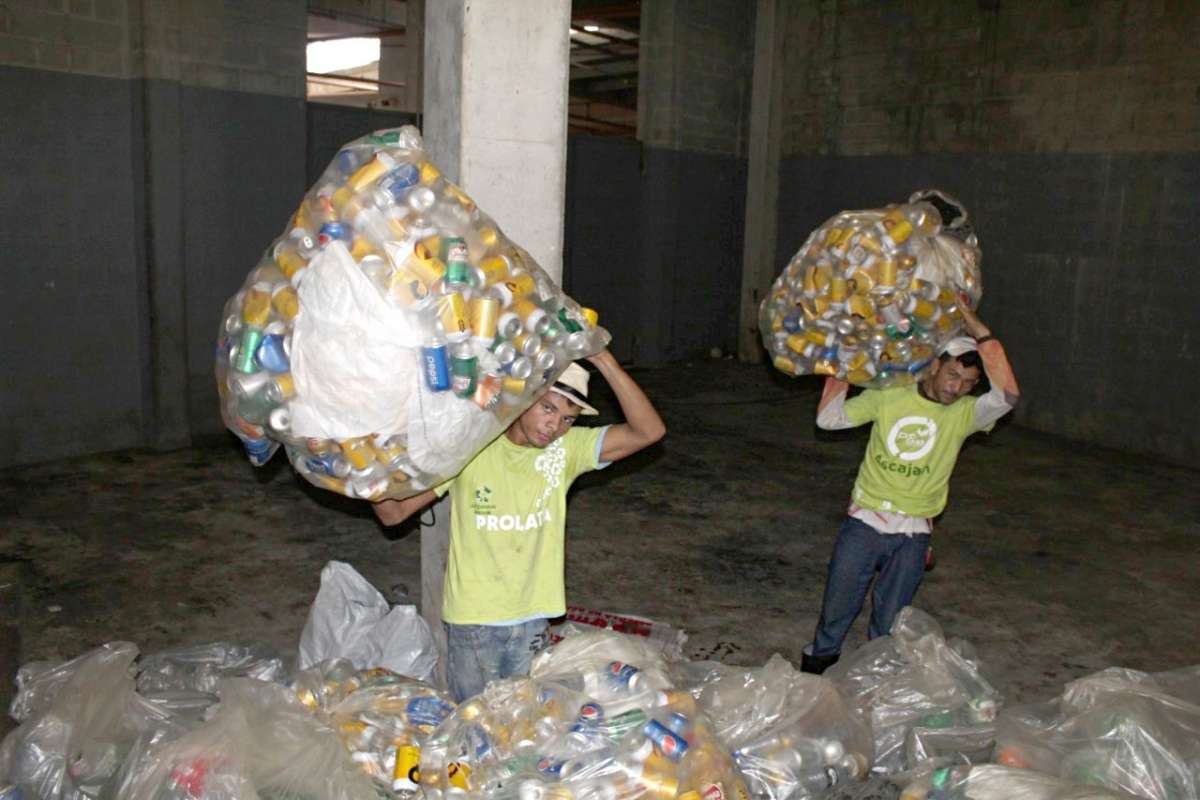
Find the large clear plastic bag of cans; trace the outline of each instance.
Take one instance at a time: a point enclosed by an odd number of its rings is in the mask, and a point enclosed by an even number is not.
[[[371,779],[352,762],[338,734],[303,707],[292,693],[281,685],[231,677],[220,683],[220,703],[211,719],[178,737],[141,750],[127,763],[116,796],[125,800],[255,800],[303,798],[307,800],[374,800],[378,795]]]
[[[470,795],[495,800],[538,800],[555,797],[564,800],[672,800],[676,798],[719,800],[726,797],[748,800],[749,796],[726,751],[719,745],[704,715],[700,713],[690,695],[683,692],[660,692],[652,705],[619,702],[611,692],[605,691],[606,705],[578,687],[551,680],[516,679],[491,683],[483,693],[462,703],[451,718],[437,730],[422,755],[421,774],[425,795],[433,800]],[[635,674],[625,665],[608,680],[624,681]]]
[[[1110,668],[1070,683],[1056,701],[1008,708],[998,717],[996,759],[1001,764],[1050,773],[1074,782],[1121,789],[1151,800],[1177,800],[1200,797],[1200,706],[1193,702],[1200,690],[1200,666],[1157,676],[1129,669]]]
[[[573,360],[599,351],[610,341],[607,332],[596,326],[596,315],[565,296],[528,253],[506,237],[493,220],[427,160],[418,130],[410,126],[371,134],[345,145],[302,201],[293,217],[225,307],[217,343],[216,376],[224,422],[242,441],[253,464],[263,464],[283,445],[295,469],[315,485],[353,497],[372,499],[409,497],[455,474]]]
[[[872,759],[873,744],[868,721],[844,702],[831,681],[821,677],[800,673],[777,653],[761,668],[742,671],[726,670],[704,685],[698,692],[699,704],[712,721],[718,739],[731,752],[754,797],[775,800],[823,797],[835,788],[866,779]]]
[[[7,782],[19,788],[23,797],[50,800],[98,795],[117,771],[136,734],[126,723],[126,710],[135,693],[132,665],[138,651],[135,645],[124,642],[112,642],[55,667],[45,665],[25,673],[18,697],[23,722],[7,736],[0,748],[0,786]]]
[[[944,343],[958,334],[962,326],[960,295],[965,294],[974,309],[981,299],[980,249],[962,204],[940,191],[931,190],[914,193],[907,202],[880,209],[841,212],[813,231],[774,284],[760,307],[759,324],[763,342],[777,369],[789,375],[812,374],[834,376],[860,386],[883,388],[911,383],[931,363]]]
[[[850,704],[869,716],[875,740],[875,770],[893,774],[931,755],[951,755],[958,745],[981,750],[967,755],[986,758],[994,741],[994,721],[1001,699],[995,688],[985,679],[965,642],[947,642],[938,624],[928,614],[908,606],[897,615],[890,635],[871,640],[825,672]],[[942,737],[944,747],[933,754],[930,733]]]
[[[488,798],[588,800],[671,800],[676,797],[691,800],[748,800],[749,795],[730,758],[690,694],[672,686],[668,666],[652,644],[619,634],[600,632],[571,636],[537,656],[529,678],[493,682],[479,695],[460,704],[451,717],[436,730],[422,753],[421,772],[424,793],[432,800],[470,795]]]
[[[423,682],[402,676],[385,669],[357,670],[351,662],[341,659],[326,662],[297,674],[293,687],[302,703],[317,713],[339,732],[352,760],[373,779],[381,793],[388,796],[407,797],[416,792],[420,783],[419,767],[421,750],[432,731],[453,712],[455,705],[448,695]]]
[[[922,770],[907,778],[906,785],[901,794],[901,800],[1133,800],[1133,796],[1121,791],[1072,783],[1047,774],[990,764],[977,765],[962,765]]]
[[[227,677],[243,677],[272,682],[283,682],[287,676],[283,661],[274,648],[266,642],[217,642],[173,648],[143,657],[138,663],[137,688],[140,693],[174,691],[215,692],[219,681]]]

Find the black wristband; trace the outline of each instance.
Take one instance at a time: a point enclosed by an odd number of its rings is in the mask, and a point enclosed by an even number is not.
[[[994,335],[989,334],[977,339],[976,340],[977,345],[989,341],[997,339]]]

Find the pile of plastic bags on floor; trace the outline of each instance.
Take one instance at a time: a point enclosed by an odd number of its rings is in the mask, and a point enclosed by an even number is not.
[[[433,800],[1002,800],[1189,800],[1196,798],[1200,760],[1200,667],[1153,675],[1115,668],[1072,682],[1055,702],[1004,708],[964,642],[947,641],[932,617],[906,608],[890,633],[849,654],[824,676],[802,674],[778,655],[757,669],[688,661],[664,650],[661,640],[582,626],[536,656],[529,677],[495,682],[458,706],[444,693],[414,677],[333,658],[292,674],[267,645],[222,643],[177,649],[140,658],[136,646],[116,641],[61,665],[38,663],[23,666],[11,712],[21,725],[0,746],[0,798],[27,800],[134,798],[140,800],[372,800],[423,796]]]
[[[849,703],[869,718],[875,739],[874,769],[892,773],[937,756],[961,753],[985,760],[995,741],[994,721],[1001,702],[999,694],[980,673],[979,664],[964,641],[947,642],[937,622],[927,614],[909,606],[898,614],[890,635],[878,637],[844,658],[825,672]]]
[[[1055,775],[1067,780],[1124,791],[1152,800],[1178,800],[1200,797],[1200,666],[1152,675],[1134,670],[1111,668],[1071,682],[1056,701],[1008,708],[998,717],[996,759],[999,763]]]
[[[776,281],[759,309],[759,326],[763,343],[777,369],[789,375],[813,374],[835,376],[857,385],[884,388],[912,383],[938,353],[941,346],[962,329],[961,301],[977,307],[982,295],[980,268],[981,253],[963,204],[937,189],[913,194],[907,202],[880,209],[841,212],[813,231]]]
[[[375,500],[412,496],[450,477],[510,423],[573,360],[597,352],[609,343],[609,333],[596,326],[597,314],[567,298],[527,252],[507,238],[494,221],[427,159],[416,127],[380,131],[345,145],[304,197],[293,217],[226,305],[217,341],[215,370],[224,424],[241,439],[252,463],[262,465],[283,445],[295,469],[313,484],[348,496]]]

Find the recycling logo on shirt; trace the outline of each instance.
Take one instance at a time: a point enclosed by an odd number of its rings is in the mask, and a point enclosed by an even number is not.
[[[932,419],[920,416],[908,416],[900,419],[893,425],[886,439],[886,446],[891,455],[907,462],[915,461],[927,455],[936,443],[937,425]]]

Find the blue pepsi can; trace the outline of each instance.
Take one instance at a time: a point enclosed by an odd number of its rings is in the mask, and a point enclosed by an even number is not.
[[[315,455],[305,458],[303,463],[309,471],[340,479],[347,477],[352,469],[349,462],[333,453],[329,453],[321,455]]]
[[[246,438],[241,440],[248,458],[253,466],[261,466],[268,462],[274,454],[277,444],[268,438],[254,439]]]
[[[448,390],[451,385],[449,360],[447,347],[444,342],[434,342],[422,348],[422,355],[423,369],[427,385],[432,391],[441,391]]]
[[[359,155],[352,150],[342,149],[336,155],[334,161],[334,168],[339,173],[347,176],[353,173],[359,165]]]
[[[422,725],[437,726],[453,711],[452,707],[436,696],[419,696],[410,699],[405,712],[410,722],[415,725]]]
[[[323,224],[319,230],[318,236],[318,240],[321,245],[326,245],[335,240],[340,240],[349,243],[352,239],[352,234],[350,228],[344,224],[339,222],[328,222]]]
[[[545,755],[537,761],[537,770],[544,774],[555,776],[559,776],[562,770],[564,762]]]
[[[666,726],[673,732],[682,737],[686,737],[691,730],[692,726],[691,720],[684,714],[677,712],[672,712],[669,716],[666,722]]]
[[[268,334],[263,337],[256,353],[256,359],[262,368],[273,373],[290,372],[290,359],[285,346],[285,336],[277,334]]]
[[[639,668],[617,661],[613,661],[608,664],[605,670],[611,682],[619,687],[628,688],[634,676],[639,672]]]
[[[783,326],[784,330],[789,333],[798,333],[801,329],[801,322],[799,316],[794,315],[783,318]]]
[[[410,188],[420,182],[420,170],[415,164],[405,163],[385,176],[380,182],[379,187],[392,196],[394,200],[399,201],[405,196]]]
[[[589,702],[581,706],[578,715],[578,719],[580,723],[589,724],[595,724],[604,718],[604,714],[603,707],[597,703],[593,702]]]
[[[677,762],[681,760],[688,749],[688,742],[681,736],[655,720],[651,720],[643,727],[643,734],[652,741],[661,754],[671,760]]]

